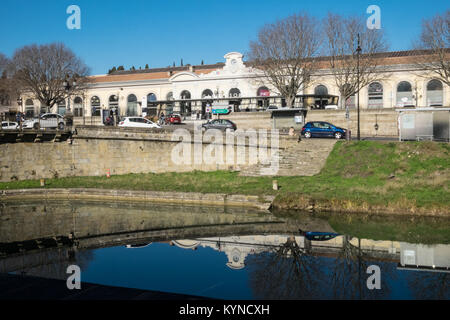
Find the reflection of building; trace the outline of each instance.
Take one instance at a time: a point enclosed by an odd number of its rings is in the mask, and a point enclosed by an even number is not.
[[[402,268],[416,270],[429,271],[450,272],[450,245],[427,245],[403,243],[400,243],[401,252],[400,259],[399,268]]]
[[[207,106],[211,104],[213,99],[219,99],[231,106],[233,111],[242,111],[265,108],[271,105],[284,106],[285,102],[274,87],[262,81],[261,74],[253,64],[243,61],[243,55],[237,52],[230,52],[224,56],[225,62],[208,65],[184,66],[127,71],[117,71],[109,75],[97,75],[90,78],[89,90],[82,96],[72,96],[70,103],[62,102],[51,111],[64,113],[67,105],[73,106],[74,116],[100,116],[100,109],[117,110],[120,115],[134,115],[139,114],[156,115],[159,109],[164,109],[166,113],[174,111],[187,115],[196,112],[204,114]],[[362,108],[372,109],[417,106],[450,106],[450,89],[439,80],[427,75],[414,64],[414,59],[418,52],[412,51],[379,53],[380,61],[386,75],[382,80],[373,82],[360,91],[360,103]],[[304,107],[323,108],[329,104],[338,104],[339,91],[328,68],[329,63],[325,60],[320,68],[311,78],[311,86],[297,93],[305,97],[296,99],[294,107]],[[24,95],[22,110],[29,115],[43,111],[36,98]],[[356,96],[351,96],[346,101],[348,108],[356,107]]]
[[[304,250],[308,254],[336,257],[346,241],[354,247],[359,248],[365,253],[377,258],[390,261],[399,261],[404,243],[392,241],[377,241],[373,240],[352,238],[348,240],[341,236],[325,241],[311,241],[302,236],[297,236],[293,237],[285,235],[253,235],[249,236],[240,236],[209,238],[201,238],[190,240],[175,240],[170,243],[182,248],[189,249],[194,249],[198,247],[209,247],[224,253],[228,256],[227,266],[233,269],[241,269],[245,267],[245,260],[248,255],[275,250],[286,244],[289,239],[294,239],[300,249]],[[442,245],[438,252],[444,257],[450,255],[450,246],[446,246]],[[419,254],[426,255],[428,251],[424,251]],[[434,250],[432,245],[428,250]],[[450,261],[447,261],[447,268],[450,264]]]

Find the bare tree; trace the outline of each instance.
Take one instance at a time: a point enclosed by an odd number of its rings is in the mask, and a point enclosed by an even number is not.
[[[450,10],[448,10],[440,16],[439,14],[428,20],[424,20],[422,24],[422,31],[419,39],[414,46],[416,50],[428,50],[422,55],[418,55],[415,62],[420,69],[428,71],[433,76],[441,80],[450,87]]]
[[[323,47],[325,58],[328,62],[328,66],[334,78],[335,83],[339,90],[340,96],[340,106],[345,108],[345,101],[350,97],[354,95],[362,88],[375,81],[380,81],[383,77],[383,70],[378,53],[386,51],[388,47],[382,30],[370,30],[366,27],[364,19],[359,17],[343,17],[339,15],[329,13],[323,22],[325,37],[325,46]],[[358,68],[357,43],[358,33],[360,36],[360,46],[362,50],[359,61],[359,87],[358,84]]]
[[[23,91],[32,93],[40,101],[41,105],[47,107],[47,113],[56,104],[64,100],[69,96],[84,88],[89,69],[72,51],[63,44],[59,43],[54,43],[46,45],[30,45],[17,50],[14,55],[12,61],[12,65],[14,69],[14,77]],[[76,79],[76,84],[68,90],[64,87],[64,81],[69,78]]]
[[[257,69],[258,71],[263,73],[262,82],[269,83],[278,90],[281,96],[285,98],[288,107],[292,107],[296,96],[299,90],[307,87],[309,81],[310,75],[314,69],[316,62],[314,58],[318,53],[320,46],[320,34],[317,21],[306,14],[300,14],[291,16],[285,19],[263,26],[258,33],[258,40],[250,42],[250,49],[249,58]]]
[[[4,54],[0,53],[0,105],[11,105],[12,101],[15,97],[15,87],[10,75],[9,68],[10,62],[8,58]]]

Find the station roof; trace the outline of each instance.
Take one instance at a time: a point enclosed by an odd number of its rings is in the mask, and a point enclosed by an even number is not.
[[[217,64],[197,65],[190,65],[160,68],[143,69],[139,70],[131,70],[115,71],[110,74],[89,76],[89,83],[99,83],[146,80],[161,80],[168,79],[174,75],[181,72],[191,72],[199,75],[209,73],[223,68],[225,64],[223,63],[215,63]],[[407,51],[401,51],[383,52],[375,54],[376,58],[381,59],[379,65],[383,65],[387,66],[391,65],[412,64],[418,56],[430,55],[432,52],[429,50],[409,50]],[[327,69],[329,66],[329,57],[324,56],[315,58],[319,63],[318,69]],[[245,61],[244,64],[249,67],[258,67],[253,61]],[[447,52],[450,54],[450,47]]]

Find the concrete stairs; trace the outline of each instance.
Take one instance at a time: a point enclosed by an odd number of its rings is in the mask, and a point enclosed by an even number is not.
[[[333,139],[303,139],[299,142],[295,139],[290,139],[281,143],[280,148],[273,156],[268,163],[260,163],[243,169],[240,173],[241,176],[312,176],[318,174],[323,167],[329,154],[337,141]],[[278,171],[276,164],[278,160]]]

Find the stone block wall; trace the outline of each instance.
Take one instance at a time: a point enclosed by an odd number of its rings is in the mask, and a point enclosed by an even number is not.
[[[171,133],[163,132],[150,132],[143,130],[129,130],[79,127],[71,145],[67,142],[53,143],[16,143],[0,145],[0,181],[6,181],[76,176],[105,176],[108,172],[112,174],[143,173],[184,172],[195,170],[207,171],[222,170],[240,170],[256,163],[249,160],[249,154],[257,149],[258,145],[244,144],[227,146],[223,144],[202,143],[199,147],[191,142],[172,141]],[[245,152],[245,161],[241,163],[237,161],[238,153]],[[218,147],[222,149],[217,149],[218,157],[214,159],[215,153],[212,147]],[[280,142],[280,149],[287,143]],[[213,155],[212,160],[204,155]]]
[[[398,113],[393,109],[373,109],[375,110],[366,109],[360,111],[360,124],[361,136],[377,136],[398,137]],[[345,110],[308,110],[306,117],[306,122],[315,121],[324,121],[329,122],[337,126],[347,129],[348,123],[353,136],[356,137],[357,131],[357,110],[350,110],[350,119],[347,123],[345,116]],[[378,130],[375,130],[375,124],[378,123]]]

